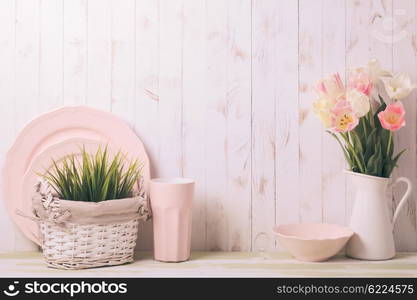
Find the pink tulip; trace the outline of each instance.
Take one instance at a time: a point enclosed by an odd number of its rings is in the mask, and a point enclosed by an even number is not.
[[[338,101],[331,111],[332,115],[331,122],[331,126],[335,132],[345,132],[353,130],[357,126],[359,122],[359,118],[355,114],[349,102],[343,99]]]
[[[372,88],[373,85],[369,76],[367,73],[359,69],[349,75],[349,88],[351,89],[355,89],[364,94],[368,96],[371,94]]]
[[[335,73],[327,78],[320,80],[316,86],[316,90],[318,94],[322,97],[330,98],[335,100],[344,95],[345,91],[345,89],[342,81],[339,74]]]
[[[401,101],[396,101],[396,102],[389,104],[384,111],[378,113],[378,117],[383,128],[391,131],[395,131],[405,126],[405,121],[404,117],[405,113],[405,110]]]

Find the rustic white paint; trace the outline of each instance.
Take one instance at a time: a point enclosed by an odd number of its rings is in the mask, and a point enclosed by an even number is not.
[[[386,68],[409,73],[417,81],[416,56],[416,6],[414,0],[168,0],[1,0],[0,5],[0,97],[1,122],[0,165],[4,163],[5,153],[19,130],[25,123],[38,114],[63,105],[84,104],[113,112],[127,121],[146,144],[151,159],[153,176],[184,176],[196,178],[197,184],[193,224],[193,249],[246,251],[277,248],[270,230],[275,223],[318,221],[347,224],[352,203],[351,187],[340,170],[346,165],[337,144],[326,134],[311,110],[312,100],[311,85],[323,75],[337,71],[344,75],[347,68],[362,64],[372,57],[378,57]],[[407,108],[407,128],[402,130],[396,140],[398,149],[405,147],[409,148],[394,176],[406,175],[417,185],[416,158],[416,93],[404,102]],[[416,201],[414,192],[411,202],[395,227],[395,238],[398,250],[417,251]],[[12,224],[1,201],[0,218],[1,250],[25,250],[34,248]],[[151,225],[141,227],[140,249],[151,248],[152,241]],[[399,186],[393,193],[394,205],[403,189]],[[263,240],[255,239],[260,233]]]
[[[322,211],[323,221],[331,223],[344,224],[348,222],[345,215],[346,196],[345,191],[345,175],[339,171],[345,167],[345,161],[341,150],[339,152],[339,146],[334,138],[322,130]],[[334,72],[335,69],[341,70],[342,76],[345,68],[345,19],[346,13],[345,0],[323,0],[322,5],[323,12],[322,39],[322,74],[328,74]]]
[[[247,251],[251,249],[251,176],[252,172],[251,155],[251,42],[251,23],[247,21],[251,19],[251,0],[232,0],[227,2],[228,19],[227,68],[227,96],[224,111],[227,122],[227,137],[225,146],[228,181],[228,191],[225,205],[226,217],[229,221],[227,250],[236,251]]]
[[[87,33],[88,37],[87,50],[87,104],[102,109],[107,110],[111,110],[112,85],[111,80],[112,76],[111,71],[112,56],[111,38],[112,31],[111,30],[111,13],[110,0],[88,0],[88,14]]]
[[[207,31],[206,35],[207,41],[207,71],[206,76],[207,112],[207,133],[205,137],[207,159],[213,162],[206,165],[205,170],[206,178],[205,182],[207,194],[206,195],[206,232],[207,250],[213,250],[226,249],[229,235],[228,233],[229,221],[225,213],[225,202],[228,198],[227,189],[228,176],[227,159],[227,121],[226,117],[227,111],[227,57],[228,29],[227,25],[228,13],[228,9],[224,6],[224,2],[220,0],[206,1],[207,17]]]
[[[87,37],[87,27],[88,11],[87,0],[79,0],[69,1],[65,0],[63,10],[63,68],[64,104],[67,105],[86,104],[87,90]]]
[[[0,143],[0,167],[3,168],[5,155],[12,142],[15,135],[15,106],[14,102],[15,98],[15,19],[16,13],[14,0],[0,1],[0,64],[3,68],[0,68],[0,87],[2,98],[0,101],[0,110],[2,114],[1,134],[2,140]],[[7,214],[4,201],[0,202],[0,227],[1,233],[5,242],[1,243],[1,248],[5,251],[11,251],[15,249],[15,231],[11,220]],[[0,185],[1,190],[3,184],[1,180]],[[0,179],[2,179],[2,174],[0,174]]]
[[[207,120],[206,115],[207,99],[205,95],[206,89],[207,50],[206,27],[206,11],[205,0],[184,1],[183,14],[188,18],[184,18],[183,37],[183,50],[182,91],[183,95],[182,99],[183,123],[183,154],[185,158],[183,166],[183,176],[193,178],[198,183],[195,188],[195,195],[192,233],[193,237],[192,244],[193,249],[206,249],[206,186],[201,183],[206,181],[206,175],[203,171],[206,165],[207,153],[206,148],[205,137],[207,133]],[[199,52],[199,56],[194,54]],[[194,141],[201,141],[197,143]]]
[[[298,64],[299,50],[299,34],[298,17],[299,5],[297,1],[291,1],[279,0],[279,15],[277,27],[277,35],[275,44],[277,48],[275,61],[277,66],[274,68],[276,85],[275,98],[276,131],[275,138],[276,149],[275,154],[275,175],[276,195],[275,199],[276,205],[276,224],[297,223],[300,221],[300,187],[299,176],[300,172],[299,123],[300,118],[299,107],[299,68]],[[287,26],[287,24],[292,24],[292,26]]]
[[[133,127],[133,123],[135,118],[135,66],[135,40],[136,36],[135,31],[136,13],[134,0],[111,0],[110,6],[111,20],[111,108],[112,112],[118,115],[124,119]]]
[[[39,55],[39,112],[50,110],[59,107],[63,105],[63,58],[62,54],[63,48],[63,0],[40,0],[39,17]]]
[[[252,108],[252,248],[256,250],[267,246],[269,250],[274,248],[275,241],[270,234],[270,225],[275,222],[275,179],[276,131],[275,124],[276,112],[275,108],[276,96],[275,91],[276,87],[277,51],[277,34],[276,17],[279,9],[274,0],[268,1],[253,1],[252,12],[252,75],[252,99],[263,99],[263,101],[252,101]]]
[[[323,201],[323,167],[322,143],[323,131],[321,124],[317,122],[317,118],[312,112],[311,108],[314,98],[310,88],[312,83],[322,76],[323,46],[322,27],[317,25],[317,20],[323,20],[324,7],[323,6],[323,0],[316,1],[300,0],[299,5],[299,85],[299,155],[300,164],[299,166],[300,210],[299,208],[301,222],[317,222],[323,220],[323,213],[322,209]]]
[[[159,142],[159,156],[157,162],[159,166],[165,166],[160,168],[160,176],[181,176],[183,172],[183,128],[182,119],[183,115],[182,106],[182,95],[183,77],[182,79],[183,50],[184,10],[183,1],[177,0],[171,1],[159,1],[159,18],[160,22],[159,27],[160,32],[159,37],[159,110],[158,114]]]
[[[159,153],[158,140],[159,142],[158,120],[159,95],[159,49],[159,6],[157,0],[148,0],[146,1],[136,1],[136,55],[135,59],[136,63],[135,71],[136,83],[136,87],[135,115],[140,117],[135,118],[134,123],[135,130],[146,146],[151,163],[151,172],[154,176],[158,176],[157,159]],[[138,245],[139,249],[148,249],[152,247],[152,223],[141,224],[140,231],[141,241]]]
[[[392,27],[393,32],[392,36],[393,40],[393,71],[408,72],[413,80],[417,81],[417,69],[416,52],[417,48],[415,31],[417,24],[415,18],[416,8],[416,2],[412,0],[406,0],[399,3],[394,0],[392,11],[394,17]],[[399,135],[395,146],[397,150],[408,149],[402,158],[399,163],[400,169],[395,172],[396,177],[405,176],[413,179],[415,185],[417,173],[416,168],[411,166],[416,166],[416,121],[417,107],[415,99],[417,94],[414,91],[412,95],[404,104],[407,111],[407,125],[403,132]],[[402,249],[406,251],[411,251],[417,248],[417,241],[404,232],[416,232],[416,201],[409,201],[407,206],[401,214],[394,228],[396,243],[401,245]],[[405,186],[398,186],[394,192],[395,199],[394,203],[397,205],[405,190]],[[415,199],[416,193],[414,188],[411,198]]]
[[[40,65],[39,61],[40,53],[40,30],[39,26],[40,14],[40,10],[39,1],[21,0],[17,0],[15,4],[16,23],[15,32],[15,91],[14,97],[15,112],[19,112],[14,114],[15,122],[15,134],[24,126],[24,124],[37,115],[40,101],[40,91],[39,87],[40,79]],[[17,248],[21,248],[26,250],[33,249],[34,245],[26,239],[19,229],[14,226],[15,236],[14,243]]]

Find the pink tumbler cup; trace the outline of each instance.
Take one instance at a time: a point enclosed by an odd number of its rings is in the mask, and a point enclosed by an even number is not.
[[[188,260],[190,256],[191,240],[192,212],[192,202],[194,194],[194,187],[195,183],[192,179],[180,178],[157,178],[150,181],[150,199],[152,211],[154,242],[154,259],[159,261],[170,262],[179,262]]]

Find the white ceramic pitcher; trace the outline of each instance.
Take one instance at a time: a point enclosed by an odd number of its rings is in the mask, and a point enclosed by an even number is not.
[[[356,189],[356,193],[355,200],[350,222],[350,227],[355,233],[348,243],[346,250],[347,256],[358,259],[375,260],[384,260],[389,259],[395,256],[395,247],[393,235],[393,226],[401,210],[404,206],[411,192],[412,186],[410,180],[404,177],[399,178],[394,182],[392,186],[400,182],[405,182],[407,185],[407,189],[396,209],[392,221],[391,220],[388,208],[388,201],[386,192],[392,179],[372,176],[353,172],[346,171],[347,175],[350,179]]]

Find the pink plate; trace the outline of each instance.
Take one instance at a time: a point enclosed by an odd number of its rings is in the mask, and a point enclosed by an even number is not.
[[[150,178],[149,160],[142,142],[125,122],[113,114],[82,106],[66,107],[45,114],[31,121],[20,133],[7,155],[4,168],[4,197],[9,214],[25,235],[33,241],[39,244],[37,236],[37,225],[32,221],[16,214],[16,208],[26,212],[30,212],[31,199],[24,190],[34,188],[23,186],[24,176],[34,163],[34,158],[52,146],[70,139],[79,138],[111,145],[117,150],[127,153],[132,157],[140,159],[143,164],[143,173],[145,188],[147,192]]]

